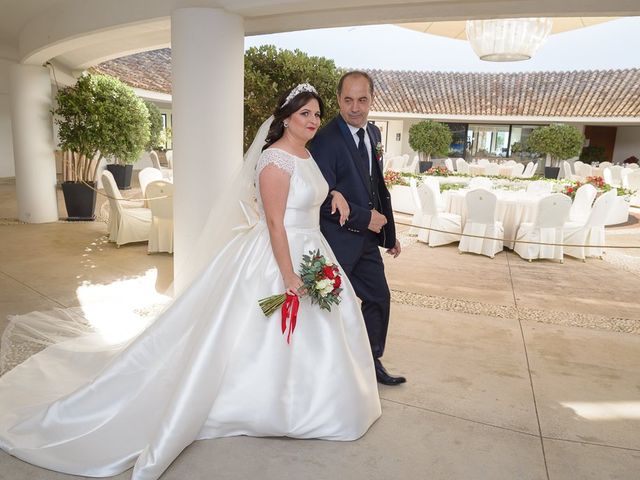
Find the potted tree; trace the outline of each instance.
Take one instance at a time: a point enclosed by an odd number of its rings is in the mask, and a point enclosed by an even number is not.
[[[581,151],[584,141],[584,136],[578,129],[570,125],[558,124],[553,124],[548,126],[537,128],[530,135],[527,140],[527,146],[529,150],[541,154],[546,155],[545,170],[545,178],[557,178],[559,173],[559,162],[566,159],[577,156]]]
[[[134,163],[149,140],[149,119],[148,112],[144,104],[135,94],[132,89],[113,77],[98,75],[84,75],[77,80],[76,84],[59,90],[56,96],[57,106],[53,111],[55,121],[59,128],[59,146],[63,151],[63,181],[62,186],[69,220],[94,220],[97,178],[100,162],[104,157],[116,158],[129,163]]]
[[[160,153],[165,154],[163,153],[166,149],[166,137],[163,128],[162,115],[158,107],[154,103],[145,100],[144,102],[149,114],[150,128],[150,133],[149,140],[145,148],[146,152],[156,151],[160,158]]]
[[[424,172],[433,166],[431,159],[431,155],[440,156],[445,156],[449,150],[452,140],[452,135],[448,126],[442,123],[429,120],[422,121],[411,126],[409,132],[409,146],[420,155],[420,172]]]

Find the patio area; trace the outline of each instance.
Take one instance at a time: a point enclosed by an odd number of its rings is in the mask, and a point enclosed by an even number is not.
[[[609,249],[604,260],[566,258],[564,264],[547,261],[529,263],[507,250],[494,259],[470,254],[460,255],[455,244],[434,249],[417,242],[401,228],[404,251],[398,259],[385,258],[392,295],[392,320],[384,361],[390,371],[407,375],[408,384],[398,387],[380,387],[383,415],[360,441],[344,443],[322,441],[240,437],[196,442],[187,448],[164,474],[163,479],[343,479],[347,480],[432,479],[636,479],[640,470],[640,305],[640,249]],[[104,222],[25,224],[13,220],[16,211],[15,186],[7,182],[0,187],[0,332],[6,327],[6,315],[103,301],[124,302],[127,307],[153,312],[153,303],[162,301],[172,280],[172,257],[167,254],[147,255],[147,243],[126,245],[118,249],[107,240]],[[0,480],[45,480],[78,478],[39,469],[0,452]],[[640,213],[635,209],[628,224],[607,229],[607,244],[640,247]],[[60,217],[66,216],[59,191]],[[129,479],[131,471],[114,478]],[[396,221],[407,222],[410,218],[399,216]]]

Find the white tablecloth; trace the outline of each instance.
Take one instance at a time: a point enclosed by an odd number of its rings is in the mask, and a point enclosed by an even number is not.
[[[521,223],[534,221],[537,211],[539,200],[551,194],[545,193],[532,193],[521,191],[507,191],[493,190],[492,192],[497,195],[496,215],[496,219],[502,221],[504,229],[504,245],[508,248],[513,249],[517,230]],[[466,220],[466,208],[465,199],[466,193],[470,190],[464,189],[458,190],[451,190],[443,192],[443,197],[445,204],[445,211],[461,215],[463,226]]]

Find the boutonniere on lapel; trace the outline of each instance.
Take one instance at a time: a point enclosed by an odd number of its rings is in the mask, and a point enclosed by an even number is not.
[[[376,159],[378,162],[382,159],[384,151],[383,146],[381,142],[378,142],[375,147],[375,155]]]

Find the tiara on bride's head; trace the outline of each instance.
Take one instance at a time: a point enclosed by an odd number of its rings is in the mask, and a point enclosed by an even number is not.
[[[307,83],[303,83],[298,85],[294,88],[292,90],[286,98],[282,106],[283,107],[287,105],[290,101],[298,95],[303,92],[309,92],[317,94],[316,90],[311,84]]]

